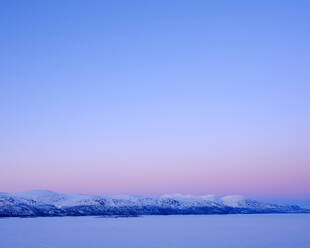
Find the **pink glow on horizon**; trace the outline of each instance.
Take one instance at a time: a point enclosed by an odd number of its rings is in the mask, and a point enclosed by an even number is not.
[[[190,162],[184,162],[174,163],[165,166],[161,165],[149,164],[147,166],[128,164],[114,164],[114,166],[103,166],[97,165],[87,166],[79,165],[59,167],[45,165],[45,167],[41,169],[35,166],[33,168],[29,167],[25,171],[7,170],[6,173],[0,183],[1,191],[21,191],[35,189],[50,189],[58,192],[79,193],[108,194],[119,194],[158,195],[168,193],[199,194],[215,194],[220,195],[241,194],[256,197],[310,197],[309,189],[310,185],[308,178],[307,173],[301,175],[295,172],[299,168],[288,166],[274,167],[268,167],[265,163],[265,167],[243,165],[239,162],[239,167],[230,163],[230,166],[220,164],[209,166],[201,162],[197,162],[194,167]],[[298,167],[302,170],[310,173],[310,170],[306,167]]]

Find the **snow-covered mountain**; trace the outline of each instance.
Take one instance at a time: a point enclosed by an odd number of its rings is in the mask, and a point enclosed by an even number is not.
[[[70,194],[62,194],[46,190],[35,190],[18,193],[0,193],[0,217],[19,216],[72,216],[101,215],[108,216],[112,215],[125,216],[150,215],[185,214],[238,214],[243,213],[247,214],[252,213],[310,213],[310,209],[305,209],[292,205],[279,205],[260,202],[237,195],[233,196],[218,197],[214,195],[209,195],[199,196],[175,194],[156,197],[125,195],[118,195],[114,196],[102,195]]]

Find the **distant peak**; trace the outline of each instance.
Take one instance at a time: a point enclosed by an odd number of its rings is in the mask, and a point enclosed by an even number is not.
[[[34,189],[36,190],[31,190],[15,193],[18,195],[29,195],[27,194],[32,195],[55,195],[60,193],[58,193],[50,190],[38,189]]]

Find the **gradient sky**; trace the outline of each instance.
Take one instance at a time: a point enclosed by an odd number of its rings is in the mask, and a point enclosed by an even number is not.
[[[59,1],[7,0],[0,3],[0,191],[20,191],[32,189],[49,189],[61,192],[154,194],[171,193],[202,194],[242,194],[253,197],[298,198],[310,198],[310,1],[197,1],[166,0],[146,1]]]

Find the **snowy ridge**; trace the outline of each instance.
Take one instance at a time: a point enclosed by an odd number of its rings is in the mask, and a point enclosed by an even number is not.
[[[310,210],[301,208],[298,206],[269,204],[245,198],[246,197],[238,195],[219,197],[212,195],[207,195],[199,196],[176,194],[156,197],[145,196],[123,195],[110,196],[106,195],[68,194],[62,194],[47,190],[35,190],[18,193],[0,193],[0,217],[9,216],[73,216],[96,215],[117,215],[126,216],[149,215],[186,214],[238,214],[243,213],[247,214],[252,213],[305,213],[310,212]]]

